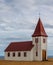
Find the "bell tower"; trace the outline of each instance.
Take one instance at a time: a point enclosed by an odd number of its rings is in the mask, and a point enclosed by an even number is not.
[[[33,55],[33,60],[36,61],[43,61],[47,60],[47,37],[48,37],[45,31],[42,23],[40,17],[37,24],[37,25],[34,32],[32,36],[32,42],[34,46]]]

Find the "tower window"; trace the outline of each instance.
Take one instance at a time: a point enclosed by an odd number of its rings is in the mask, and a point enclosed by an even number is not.
[[[8,53],[8,57],[10,57],[10,53]]]
[[[38,38],[35,38],[35,42],[38,43]]]
[[[38,52],[36,50],[36,56],[38,56]]]
[[[21,55],[19,51],[18,56],[19,58]]]
[[[43,43],[45,43],[45,39],[43,39]]]
[[[26,57],[26,52],[24,52],[24,57]]]
[[[13,57],[15,57],[15,53],[13,53]]]

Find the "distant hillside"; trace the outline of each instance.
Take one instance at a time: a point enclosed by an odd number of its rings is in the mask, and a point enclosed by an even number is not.
[[[0,56],[0,59],[3,60],[4,60],[4,56]]]

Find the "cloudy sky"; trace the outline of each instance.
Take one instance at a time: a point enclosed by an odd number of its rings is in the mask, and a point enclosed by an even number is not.
[[[35,28],[38,21],[39,16],[40,17],[42,21],[42,22],[44,25],[46,31],[49,37],[48,38],[47,48],[48,50],[48,55],[53,55],[53,0],[40,0],[42,1],[38,0],[0,0],[0,56],[3,55],[4,55],[4,49],[8,46],[11,41],[19,41],[32,40],[31,36]],[[39,14],[40,12],[40,16]]]

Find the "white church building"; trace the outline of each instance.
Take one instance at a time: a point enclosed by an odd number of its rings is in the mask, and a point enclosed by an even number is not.
[[[32,35],[32,41],[28,41],[18,42],[11,42],[7,48],[5,50],[5,60],[10,60],[23,61],[44,61],[48,59],[47,56],[47,37],[48,37],[45,31],[42,23],[40,17],[38,21],[38,22],[33,34]]]

